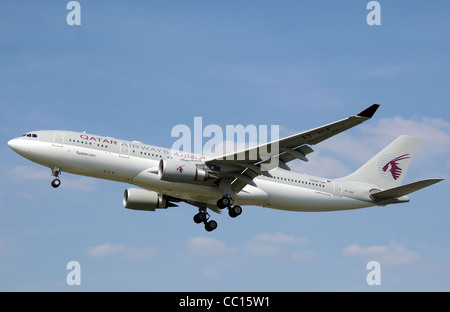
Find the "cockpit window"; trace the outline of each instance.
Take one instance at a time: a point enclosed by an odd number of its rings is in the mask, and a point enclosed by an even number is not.
[[[23,134],[22,137],[28,137],[37,138],[37,134],[31,133],[26,133],[28,134]]]

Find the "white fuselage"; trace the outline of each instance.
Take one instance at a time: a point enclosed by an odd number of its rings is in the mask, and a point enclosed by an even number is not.
[[[163,194],[189,201],[202,202],[211,205],[215,205],[217,200],[223,195],[223,191],[213,183],[183,183],[162,181],[157,172],[158,165],[161,159],[175,159],[192,161],[200,164],[206,159],[201,156],[149,145],[134,141],[128,141],[78,132],[49,130],[30,132],[30,136],[24,136],[11,140],[8,144],[12,149],[22,156],[41,165],[53,168],[57,167],[63,172],[128,183]],[[270,208],[294,211],[329,211],[362,208],[376,205],[370,197],[369,192],[375,186],[359,183],[342,183],[337,180],[333,180],[296,173],[281,169],[270,170],[272,177],[258,176],[253,181],[255,185],[247,185],[240,192],[231,195],[237,205],[256,205]]]

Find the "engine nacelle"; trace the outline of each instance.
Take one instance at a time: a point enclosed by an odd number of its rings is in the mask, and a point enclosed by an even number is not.
[[[136,210],[155,211],[155,209],[164,208],[168,208],[168,203],[164,197],[164,196],[155,192],[142,189],[129,188],[125,190],[123,200],[123,204],[125,208],[130,209]]]
[[[169,159],[162,159],[159,164],[158,173],[160,179],[165,181],[176,182],[185,182],[204,181],[208,179],[208,172],[204,170],[199,168],[193,163],[188,162]]]

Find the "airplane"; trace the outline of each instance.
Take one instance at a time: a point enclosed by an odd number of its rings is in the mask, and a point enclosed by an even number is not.
[[[193,217],[195,223],[203,223],[207,232],[217,229],[217,222],[211,219],[207,209],[220,214],[226,207],[230,217],[235,218],[242,213],[242,206],[249,205],[283,210],[312,212],[346,210],[409,202],[408,194],[442,181],[444,179],[429,179],[401,185],[421,139],[402,135],[354,172],[341,178],[331,179],[292,172],[286,163],[298,159],[308,162],[307,155],[313,152],[311,146],[319,143],[372,118],[380,104],[373,104],[362,112],[329,124],[280,139],[218,157],[208,157],[145,144],[137,141],[128,141],[82,132],[55,130],[32,131],[7,142],[10,148],[23,157],[36,163],[50,168],[53,178],[51,185],[56,189],[61,183],[59,177],[62,172],[128,183],[139,188],[126,188],[123,197],[124,208],[136,210],[151,211],[177,206],[181,201],[197,207],[199,212]]]

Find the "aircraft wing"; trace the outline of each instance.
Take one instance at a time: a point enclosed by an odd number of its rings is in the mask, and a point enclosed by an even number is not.
[[[274,141],[256,146],[245,150],[206,160],[205,163],[213,173],[219,176],[234,179],[231,186],[236,193],[248,184],[252,184],[252,180],[259,175],[271,176],[268,171],[277,167],[290,170],[286,163],[295,159],[300,159],[304,161],[308,161],[306,155],[314,151],[309,145],[313,145],[321,142],[335,135],[351,128],[371,118],[379,107],[379,104],[374,104],[369,107],[358,114],[349,117],[320,127],[316,128]]]

